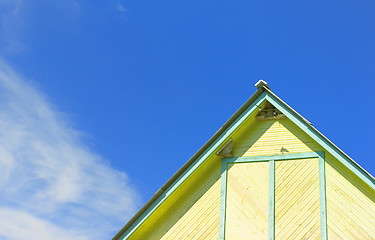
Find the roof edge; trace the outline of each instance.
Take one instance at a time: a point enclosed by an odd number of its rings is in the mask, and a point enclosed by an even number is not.
[[[355,166],[358,170],[371,179],[373,185],[369,184],[365,181],[370,187],[374,188],[375,184],[375,178],[356,162],[343,151],[332,142],[325,136],[320,132],[307,120],[286,103],[270,90],[265,88],[265,91],[269,94],[279,102],[295,116],[306,125],[319,137],[324,141],[331,147],[340,155],[345,159]],[[324,148],[326,147],[321,146]]]
[[[266,91],[267,87],[263,86],[259,87],[255,93],[235,112],[217,132],[197,151],[178,171],[158,190],[152,197],[124,226],[111,240],[117,240],[124,234],[127,229],[131,227],[134,222],[156,201],[163,193],[165,191],[172,185],[172,183],[176,181],[180,175],[184,173],[189,167],[189,166],[193,164],[198,157],[202,154],[214,143],[216,139],[220,137],[225,130],[230,127],[233,122],[258,98],[262,93]]]

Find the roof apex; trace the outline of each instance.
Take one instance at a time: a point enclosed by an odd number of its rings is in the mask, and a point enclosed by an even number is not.
[[[270,89],[270,87],[269,87],[267,82],[261,79],[255,84],[255,87],[257,87],[257,89],[261,89],[263,87]]]

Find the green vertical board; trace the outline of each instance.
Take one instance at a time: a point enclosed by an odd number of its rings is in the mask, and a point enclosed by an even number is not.
[[[320,198],[320,213],[321,233],[321,238],[322,240],[326,240],[328,239],[327,232],[327,216],[326,197],[326,193],[325,172],[325,165],[324,152],[320,152],[319,155],[319,178]]]
[[[269,207],[268,224],[269,228],[268,237],[269,240],[274,240],[275,238],[275,161],[270,159],[269,164]]]
[[[226,203],[227,183],[227,163],[225,159],[222,159],[221,178],[221,182],[220,209],[219,229],[219,240],[224,240],[225,238],[225,228],[226,208]]]

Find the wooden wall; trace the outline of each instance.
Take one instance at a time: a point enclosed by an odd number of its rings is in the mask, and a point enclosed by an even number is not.
[[[220,196],[220,172],[221,166],[220,161],[215,161],[216,163],[211,164],[210,169],[205,168],[201,169],[190,177],[190,179],[186,180],[182,187],[163,203],[159,208],[129,239],[133,240],[146,239],[154,240],[161,239],[199,239],[218,240],[219,222]]]
[[[275,235],[276,239],[320,239],[320,220],[319,187],[319,172],[318,159],[306,159],[302,160],[277,161],[275,171]]]
[[[306,134],[297,126],[293,122],[288,119],[281,119],[279,120],[255,121],[250,128],[238,130],[238,136],[234,137],[234,146],[233,153],[235,157],[259,156],[266,155],[286,154],[293,153],[298,153],[320,151],[324,150],[310,137]],[[246,128],[246,124],[245,126],[242,128]]]
[[[141,225],[129,239],[169,239],[173,240],[184,239],[218,240],[220,199],[220,184],[221,160],[213,154],[173,194]],[[276,162],[276,239],[320,239],[318,159],[306,159],[281,162]],[[328,235],[330,239],[375,239],[375,192],[364,185],[361,180],[351,174],[332,157],[328,156],[326,168]],[[228,173],[226,240],[255,239],[267,239],[268,189],[268,163],[238,163],[230,165]],[[258,121],[252,116],[231,136],[234,142],[233,147],[233,153],[235,157],[257,156],[324,151],[317,143],[288,119]]]
[[[226,221],[226,239],[235,239],[239,240],[256,239],[267,239],[268,229],[268,206],[269,166],[268,162],[257,162],[253,163],[241,163],[229,164],[228,169]]]
[[[336,160],[333,157],[329,156],[326,165],[326,179],[328,226],[328,232],[330,239],[343,239],[347,240],[352,239],[360,239],[366,240],[375,239],[375,191],[363,183],[360,179],[350,172]]]

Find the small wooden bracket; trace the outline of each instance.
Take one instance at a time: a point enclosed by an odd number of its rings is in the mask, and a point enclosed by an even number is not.
[[[233,157],[232,152],[233,140],[232,138],[228,140],[216,153],[217,156],[221,158],[229,158]]]
[[[263,108],[262,106],[262,108],[256,117],[256,119],[261,120],[270,120],[286,118],[287,117],[271,104],[268,101]]]

